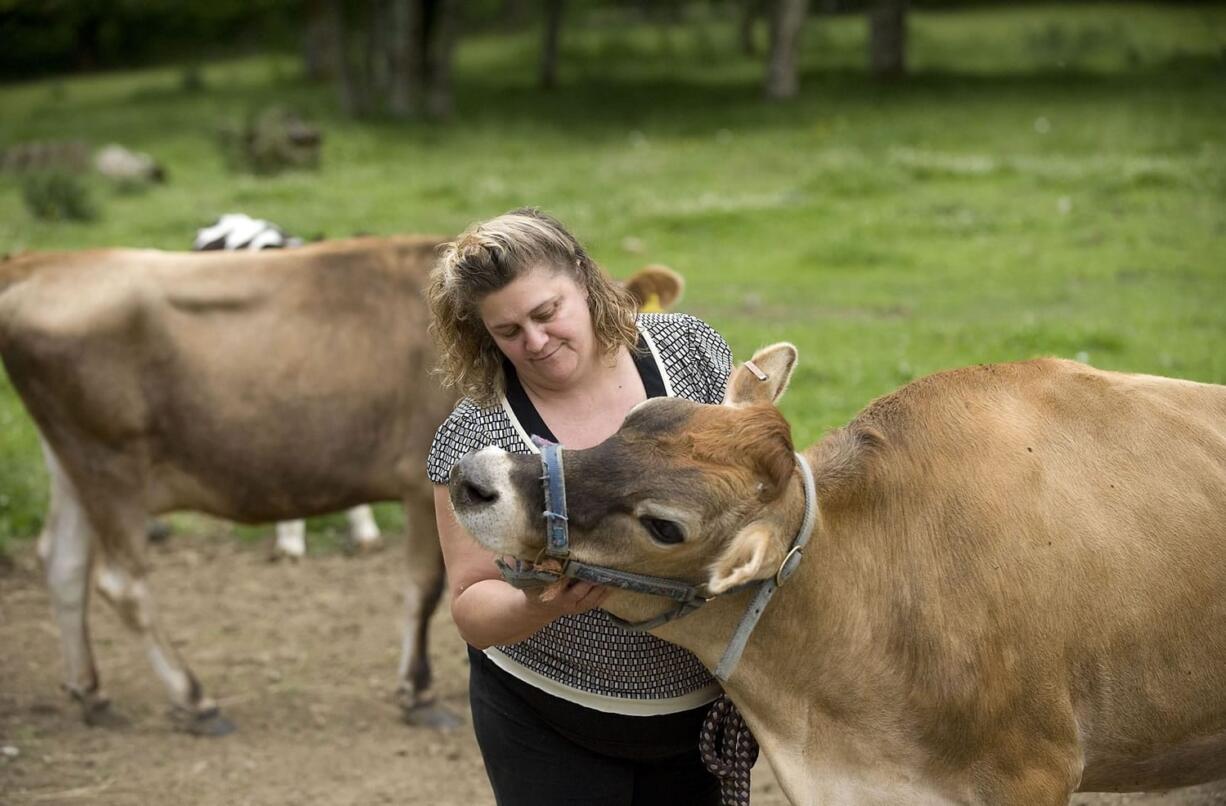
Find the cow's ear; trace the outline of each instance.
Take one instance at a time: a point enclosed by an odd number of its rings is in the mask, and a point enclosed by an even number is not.
[[[775,537],[774,529],[767,523],[757,521],[746,526],[733,539],[712,566],[707,586],[711,594],[718,594],[754,580],[767,578],[774,574],[783,558],[783,549]]]
[[[742,364],[735,369],[729,379],[724,400],[724,405],[741,406],[764,402],[775,403],[786,390],[796,364],[799,353],[793,344],[782,342],[765,347],[757,351],[751,360]]]

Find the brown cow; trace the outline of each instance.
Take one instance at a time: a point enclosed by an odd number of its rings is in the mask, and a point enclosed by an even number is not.
[[[421,290],[441,239],[404,237],[341,240],[285,252],[176,253],[119,249],[25,255],[0,265],[0,352],[11,380],[39,428],[52,484],[50,507],[40,542],[66,660],[68,689],[94,720],[105,705],[87,632],[91,569],[102,594],[147,642],[150,656],[187,728],[204,733],[225,733],[229,726],[160,628],[145,581],[145,526],[147,514],[188,508],[244,522],[261,522],[329,512],[372,500],[402,500],[406,507],[408,543],[407,623],[398,681],[409,720],[433,724],[448,717],[432,705],[426,629],[442,588],[443,574],[424,459],[434,430],[454,402],[427,376],[433,360]]]
[[[1165,789],[1226,777],[1226,387],[1097,370],[1074,362],[1048,359],[956,370],[922,379],[872,403],[854,421],[803,452],[816,477],[816,529],[794,576],[778,590],[726,684],[794,804],[1066,804],[1072,792]],[[752,594],[736,586],[774,577],[803,519],[805,497],[786,422],[773,405],[793,369],[795,348],[778,344],[754,357],[767,380],[743,366],[735,372],[723,407],[662,398],[639,405],[612,439],[589,450],[564,452],[572,560],[689,581],[716,599],[653,632],[690,649],[714,670]],[[465,459],[452,474],[451,499],[461,521],[487,548],[527,559],[541,557],[543,497],[538,459],[486,449]],[[666,611],[664,599],[618,591],[604,607],[622,618],[644,619]]]

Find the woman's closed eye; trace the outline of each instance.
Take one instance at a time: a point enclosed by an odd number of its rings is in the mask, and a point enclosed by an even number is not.
[[[544,312],[543,311],[533,314],[533,320],[539,322],[546,322],[552,320],[556,314],[558,307],[556,304]]]

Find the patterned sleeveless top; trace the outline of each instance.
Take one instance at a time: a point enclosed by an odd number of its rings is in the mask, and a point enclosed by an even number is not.
[[[556,620],[519,644],[487,648],[485,654],[498,666],[519,679],[556,696],[600,711],[637,715],[672,713],[702,706],[719,696],[719,686],[690,652],[646,633],[629,632],[615,625],[604,611],[597,609]],[[639,314],[640,349],[636,361],[649,396],[677,396],[704,403],[721,403],[731,368],[731,352],[723,337],[701,320],[685,314]],[[434,484],[446,484],[452,466],[468,453],[492,445],[513,453],[538,453],[529,437],[543,426],[525,396],[512,402],[507,399],[522,394],[514,377],[507,377],[508,392],[490,406],[480,407],[465,397],[437,431],[427,461],[427,474]]]

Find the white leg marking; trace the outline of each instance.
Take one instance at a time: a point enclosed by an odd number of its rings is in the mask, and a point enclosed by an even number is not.
[[[191,679],[183,662],[158,628],[152,597],[144,580],[133,576],[122,567],[108,564],[100,567],[96,580],[99,590],[116,609],[127,626],[141,636],[145,643],[146,653],[159,677],[168,688],[173,704],[190,710],[196,710],[201,704],[191,702],[192,690]]]
[[[51,483],[50,500],[47,521],[39,538],[39,553],[43,560],[65,661],[66,685],[74,693],[84,693],[86,689],[96,685],[92,653],[88,642],[87,625],[92,532],[74,486],[51,448],[43,440],[42,447]]]
[[[296,559],[302,558],[305,554],[305,521],[301,520],[279,522],[276,526],[276,540],[274,550],[274,556]]]
[[[381,536],[379,528],[374,518],[371,507],[367,505],[360,505],[347,511],[351,537],[356,544],[363,546],[378,542]]]

